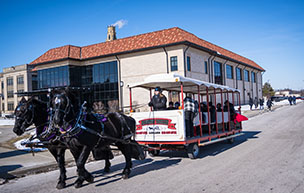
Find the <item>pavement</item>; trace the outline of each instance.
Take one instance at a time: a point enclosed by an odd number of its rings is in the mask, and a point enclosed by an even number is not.
[[[117,156],[111,161],[112,165],[110,173],[104,173],[102,169],[104,165],[104,161],[96,161],[86,164],[86,168],[94,175],[94,183],[89,183],[85,182],[83,187],[79,189],[74,189],[73,184],[77,177],[76,168],[72,167],[67,169],[67,187],[61,190],[56,190],[55,185],[56,187],[59,171],[57,170],[14,179],[0,186],[1,192],[10,193],[22,192],[23,193],[39,193],[52,192],[71,193],[84,192],[97,193],[101,192],[114,193],[122,192],[143,193],[167,192],[182,193],[194,192],[219,193],[304,193],[304,164],[303,160],[304,154],[304,134],[303,130],[304,120],[304,103],[293,106],[284,106],[271,112],[266,112],[260,115],[255,116],[243,123],[244,129],[242,136],[235,138],[234,143],[230,144],[225,141],[200,148],[200,153],[197,159],[193,160],[187,158],[186,152],[176,151],[162,151],[159,156],[153,158],[148,156],[145,160],[140,161],[134,160],[131,174],[129,180],[121,180],[121,173],[124,166],[124,160],[123,156]]]
[[[12,126],[0,126],[0,184],[6,183],[10,179],[16,178],[23,177],[30,174],[36,174],[53,170],[57,169],[57,165],[55,160],[51,154],[47,151],[42,152],[38,152],[33,155],[32,153],[18,150],[11,146],[8,146],[7,143],[8,139],[16,138],[16,135],[12,131]],[[246,110],[241,113],[249,118],[269,112],[266,109],[262,110],[251,110]],[[66,159],[67,167],[75,166],[71,153],[67,150],[65,155]],[[283,105],[274,105],[273,112],[277,109],[287,105],[281,104]]]

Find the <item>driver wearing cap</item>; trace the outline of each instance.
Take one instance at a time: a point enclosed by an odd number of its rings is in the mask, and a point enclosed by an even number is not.
[[[162,110],[166,110],[166,107],[167,99],[162,93],[162,89],[160,87],[156,87],[154,93],[154,95],[148,105],[151,107],[153,107],[153,110],[156,111]]]

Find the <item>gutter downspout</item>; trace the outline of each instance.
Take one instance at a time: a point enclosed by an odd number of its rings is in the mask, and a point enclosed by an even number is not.
[[[246,68],[246,66],[242,69],[243,73],[243,82],[242,80],[243,84],[243,95],[244,105],[245,103],[245,96],[246,98],[245,93],[245,82],[244,71]]]
[[[183,55],[184,53],[184,77],[186,77],[186,70],[187,72],[186,65],[186,51],[189,49],[190,45],[187,45],[187,48],[185,49]]]
[[[210,83],[210,58],[214,55],[210,55],[207,60],[208,65],[207,67],[208,79]]]
[[[214,71],[213,66],[214,65],[212,65],[214,60],[216,57],[216,55],[214,55],[214,56],[210,61],[210,71],[211,69],[210,74],[211,83],[214,83],[216,81],[213,81],[214,72],[213,74]]]
[[[165,47],[163,47],[163,49],[166,55],[166,60],[167,70],[167,74],[169,74],[169,66],[168,59],[168,55],[167,51]]]
[[[223,67],[222,71],[223,75],[223,81],[224,79],[223,84],[224,85],[226,85],[226,70],[225,66],[228,60],[227,60],[223,63]]]
[[[118,88],[119,94],[118,92],[119,96],[119,107],[120,105],[119,110],[121,110],[123,112],[124,112],[123,105],[123,86],[121,84],[122,80],[121,82],[121,62],[117,55],[115,55],[116,60],[117,58],[118,64],[118,86],[119,90]]]
[[[261,91],[263,88],[263,83],[262,79],[263,75],[265,72],[266,71],[262,71],[261,74]],[[263,98],[263,93],[261,94],[262,96],[261,97]],[[257,75],[256,78],[257,80]],[[256,82],[257,82],[257,81],[256,80]],[[258,87],[258,84],[257,85]]]

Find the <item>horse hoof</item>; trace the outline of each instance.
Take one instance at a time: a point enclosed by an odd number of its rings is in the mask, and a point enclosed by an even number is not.
[[[104,168],[104,173],[109,173],[110,172],[110,168]]]
[[[79,188],[82,187],[83,181],[84,180],[76,180],[75,184],[74,185],[75,188]]]
[[[85,179],[87,182],[92,183],[94,182],[94,177],[91,175]]]
[[[129,178],[129,175],[125,174],[123,174],[122,177],[124,180]]]
[[[66,184],[65,182],[58,182],[57,186],[56,187],[57,189],[61,189],[65,188]]]

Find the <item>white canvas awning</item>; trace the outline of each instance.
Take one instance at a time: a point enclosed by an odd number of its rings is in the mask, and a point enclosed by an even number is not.
[[[198,86],[200,90],[200,93],[206,93],[207,87],[209,92],[210,93],[214,93],[214,89],[218,92],[222,91],[241,92],[237,89],[231,88],[227,86],[215,84],[195,79],[181,76],[181,75],[170,73],[172,74],[157,74],[146,77],[144,81],[139,83],[131,84],[130,83],[129,88],[134,88],[139,87],[149,89],[153,89],[158,86],[162,88],[162,90],[172,91],[176,91],[180,92],[181,90],[181,84],[183,84],[183,86],[184,92],[189,93],[198,93]]]

